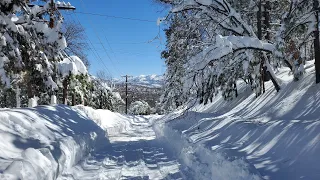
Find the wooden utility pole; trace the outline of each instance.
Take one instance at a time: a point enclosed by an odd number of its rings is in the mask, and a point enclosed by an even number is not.
[[[56,10],[76,10],[76,8],[75,7],[70,5],[71,6],[60,6],[56,7],[54,0],[49,0],[51,1],[50,3],[50,7],[51,7],[49,11],[50,17],[49,26],[50,28],[54,28],[54,14]],[[27,2],[29,7],[33,7],[36,5],[32,4],[28,4],[30,3],[30,0],[26,0],[26,4]],[[42,5],[38,5],[39,7],[43,7]]]
[[[49,12],[50,16],[49,26],[52,30],[54,28],[55,24],[54,17],[55,11],[60,10],[75,10],[76,8],[72,6],[66,6],[68,7],[63,6],[59,7],[60,6],[56,7],[54,0],[50,0],[50,8]],[[69,76],[65,78],[63,82],[63,102],[66,106],[67,105],[68,87],[69,80]],[[29,7],[32,7],[36,5],[30,4],[30,0],[26,0],[26,3],[27,1]],[[57,69],[56,65],[54,65],[54,66],[54,70],[56,73]],[[73,104],[75,103],[74,98],[72,98],[72,102]],[[56,80],[57,78],[55,77],[52,79]],[[41,7],[44,7],[40,5],[38,5]]]
[[[125,85],[126,83],[126,93],[125,97],[126,105],[125,113],[128,114],[128,78],[133,76],[124,75],[126,76],[121,76],[126,78]]]
[[[313,3],[313,5],[315,16],[316,21],[314,35],[314,44],[315,62],[315,67],[316,83],[320,83],[320,44],[319,39],[320,41],[319,34],[319,4],[318,0],[314,0]]]

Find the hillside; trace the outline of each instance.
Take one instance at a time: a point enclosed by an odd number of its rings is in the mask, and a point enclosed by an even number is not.
[[[290,179],[302,179],[315,180],[320,178],[320,168],[319,164],[320,160],[320,123],[319,119],[320,115],[320,86],[315,84],[314,69],[314,61],[309,61],[305,66],[306,72],[302,80],[297,82],[292,80],[289,68],[282,68],[277,73],[278,80],[282,82],[280,92],[276,92],[271,82],[266,82],[266,93],[257,98],[255,96],[251,89],[246,87],[243,81],[238,81],[239,93],[239,97],[231,101],[225,101],[219,94],[210,105],[197,105],[189,111],[184,113],[183,112],[167,115],[158,122],[158,127],[160,132],[164,132],[163,135],[173,145],[178,143],[191,145],[194,157],[199,158],[200,164],[211,164],[208,166],[199,166],[190,164],[191,169],[198,170],[202,170],[209,173],[198,179],[211,179],[217,174],[221,175],[221,179],[228,179],[219,169],[219,157],[209,155],[217,153],[233,161],[237,161],[243,159],[248,163],[265,179],[277,180]],[[182,159],[187,162],[189,159]]]
[[[231,101],[226,101],[218,95],[213,102],[205,106],[197,105],[187,111],[182,110],[162,116],[128,116],[106,110],[96,110],[92,108],[83,106],[70,107],[62,105],[52,106],[40,106],[35,108],[19,109],[0,109],[0,130],[3,140],[0,144],[0,177],[7,180],[20,179],[57,179],[61,180],[82,179],[193,179],[206,180],[210,179],[229,180],[256,180],[260,179],[273,180],[292,180],[299,179],[316,180],[320,178],[320,125],[319,121],[320,113],[320,89],[314,82],[314,62],[310,61],[305,65],[306,71],[303,81],[293,82],[288,69],[284,68],[277,72],[277,77],[282,81],[281,90],[278,94],[274,89],[271,82],[266,82],[266,93],[257,98],[241,81],[238,82],[239,92],[239,97]]]
[[[133,77],[128,79],[128,100],[129,106],[132,102],[136,101],[141,100],[148,102],[148,103],[151,107],[155,107],[157,102],[159,101],[162,92],[162,88],[164,81],[163,76],[159,75],[140,75],[142,76]],[[125,82],[124,80],[116,80],[115,82],[116,86],[115,87],[115,91],[120,92],[122,99],[125,99],[125,93],[126,89]]]
[[[161,75],[139,75],[141,76],[130,77],[128,80],[129,84],[131,85],[138,86],[142,86],[152,88],[161,88],[163,85],[164,81],[164,77]],[[118,84],[123,84],[125,83],[125,79],[124,78],[122,79],[115,79],[115,83]]]

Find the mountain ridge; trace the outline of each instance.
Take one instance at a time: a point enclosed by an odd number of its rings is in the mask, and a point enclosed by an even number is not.
[[[128,83],[132,85],[143,86],[153,88],[161,88],[163,85],[164,81],[164,77],[163,75],[159,75],[153,74],[151,75],[141,75],[128,78]],[[124,78],[122,79],[114,79],[114,82],[117,84],[121,84],[125,83],[125,79]]]

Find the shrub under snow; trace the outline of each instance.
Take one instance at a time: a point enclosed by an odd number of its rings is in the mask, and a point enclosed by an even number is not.
[[[129,108],[129,112],[130,114],[139,115],[146,115],[150,114],[151,110],[151,108],[147,102],[143,101],[136,101],[132,103],[131,104]]]

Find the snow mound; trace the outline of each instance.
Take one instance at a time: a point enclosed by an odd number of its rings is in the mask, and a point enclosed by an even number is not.
[[[56,179],[59,175],[63,174],[80,161],[84,156],[101,146],[95,142],[100,141],[108,142],[105,136],[105,132],[97,125],[85,116],[85,114],[67,106],[60,105],[58,106],[40,106],[36,108],[22,109],[0,109],[0,135],[3,138],[0,143],[0,177],[6,179],[24,179],[28,180],[41,179]]]
[[[63,77],[68,76],[70,73],[74,75],[83,74],[87,74],[88,72],[86,67],[83,62],[79,57],[75,56],[71,56],[67,58],[62,59],[64,60],[58,63],[59,71]]]
[[[307,61],[305,67],[305,73],[301,81],[295,82],[289,73],[290,69],[286,68],[279,69],[277,76],[281,82],[281,90],[277,93],[271,81],[266,83],[266,92],[257,98],[250,88],[243,82],[239,81],[237,87],[238,87],[239,97],[231,101],[225,101],[221,95],[216,96],[211,104],[205,105],[198,105],[182,115],[172,114],[165,117],[159,120],[158,131],[170,142],[174,143],[181,142],[181,146],[182,152],[190,152],[190,158],[183,153],[181,159],[190,164],[191,169],[200,170],[207,168],[204,172],[212,172],[212,174],[217,174],[226,173],[222,167],[230,167],[233,174],[233,167],[239,172],[239,167],[246,167],[244,161],[250,164],[248,171],[243,171],[244,175],[251,171],[257,172],[265,179],[288,179],[292,180],[299,179],[320,179],[320,123],[319,119],[320,115],[320,89],[318,84],[315,84],[315,76],[314,61]],[[205,165],[195,165],[188,159],[196,157]],[[234,166],[224,161],[221,157],[214,155],[217,153],[238,165]],[[246,176],[225,176],[231,179],[235,179]],[[217,179],[224,179],[220,175]]]
[[[213,151],[200,144],[198,144],[188,141],[188,137],[175,128],[175,126],[180,127],[184,126],[184,120],[180,120],[179,122],[173,121],[167,124],[160,122],[156,123],[154,127],[158,137],[161,137],[167,146],[172,148],[175,152],[186,171],[188,177],[192,177],[192,179],[199,179],[204,180],[208,179],[231,180],[257,180],[262,179],[260,175],[253,166],[252,166],[242,158],[231,158],[227,156],[222,152],[218,151]],[[166,119],[167,117],[163,118]]]

